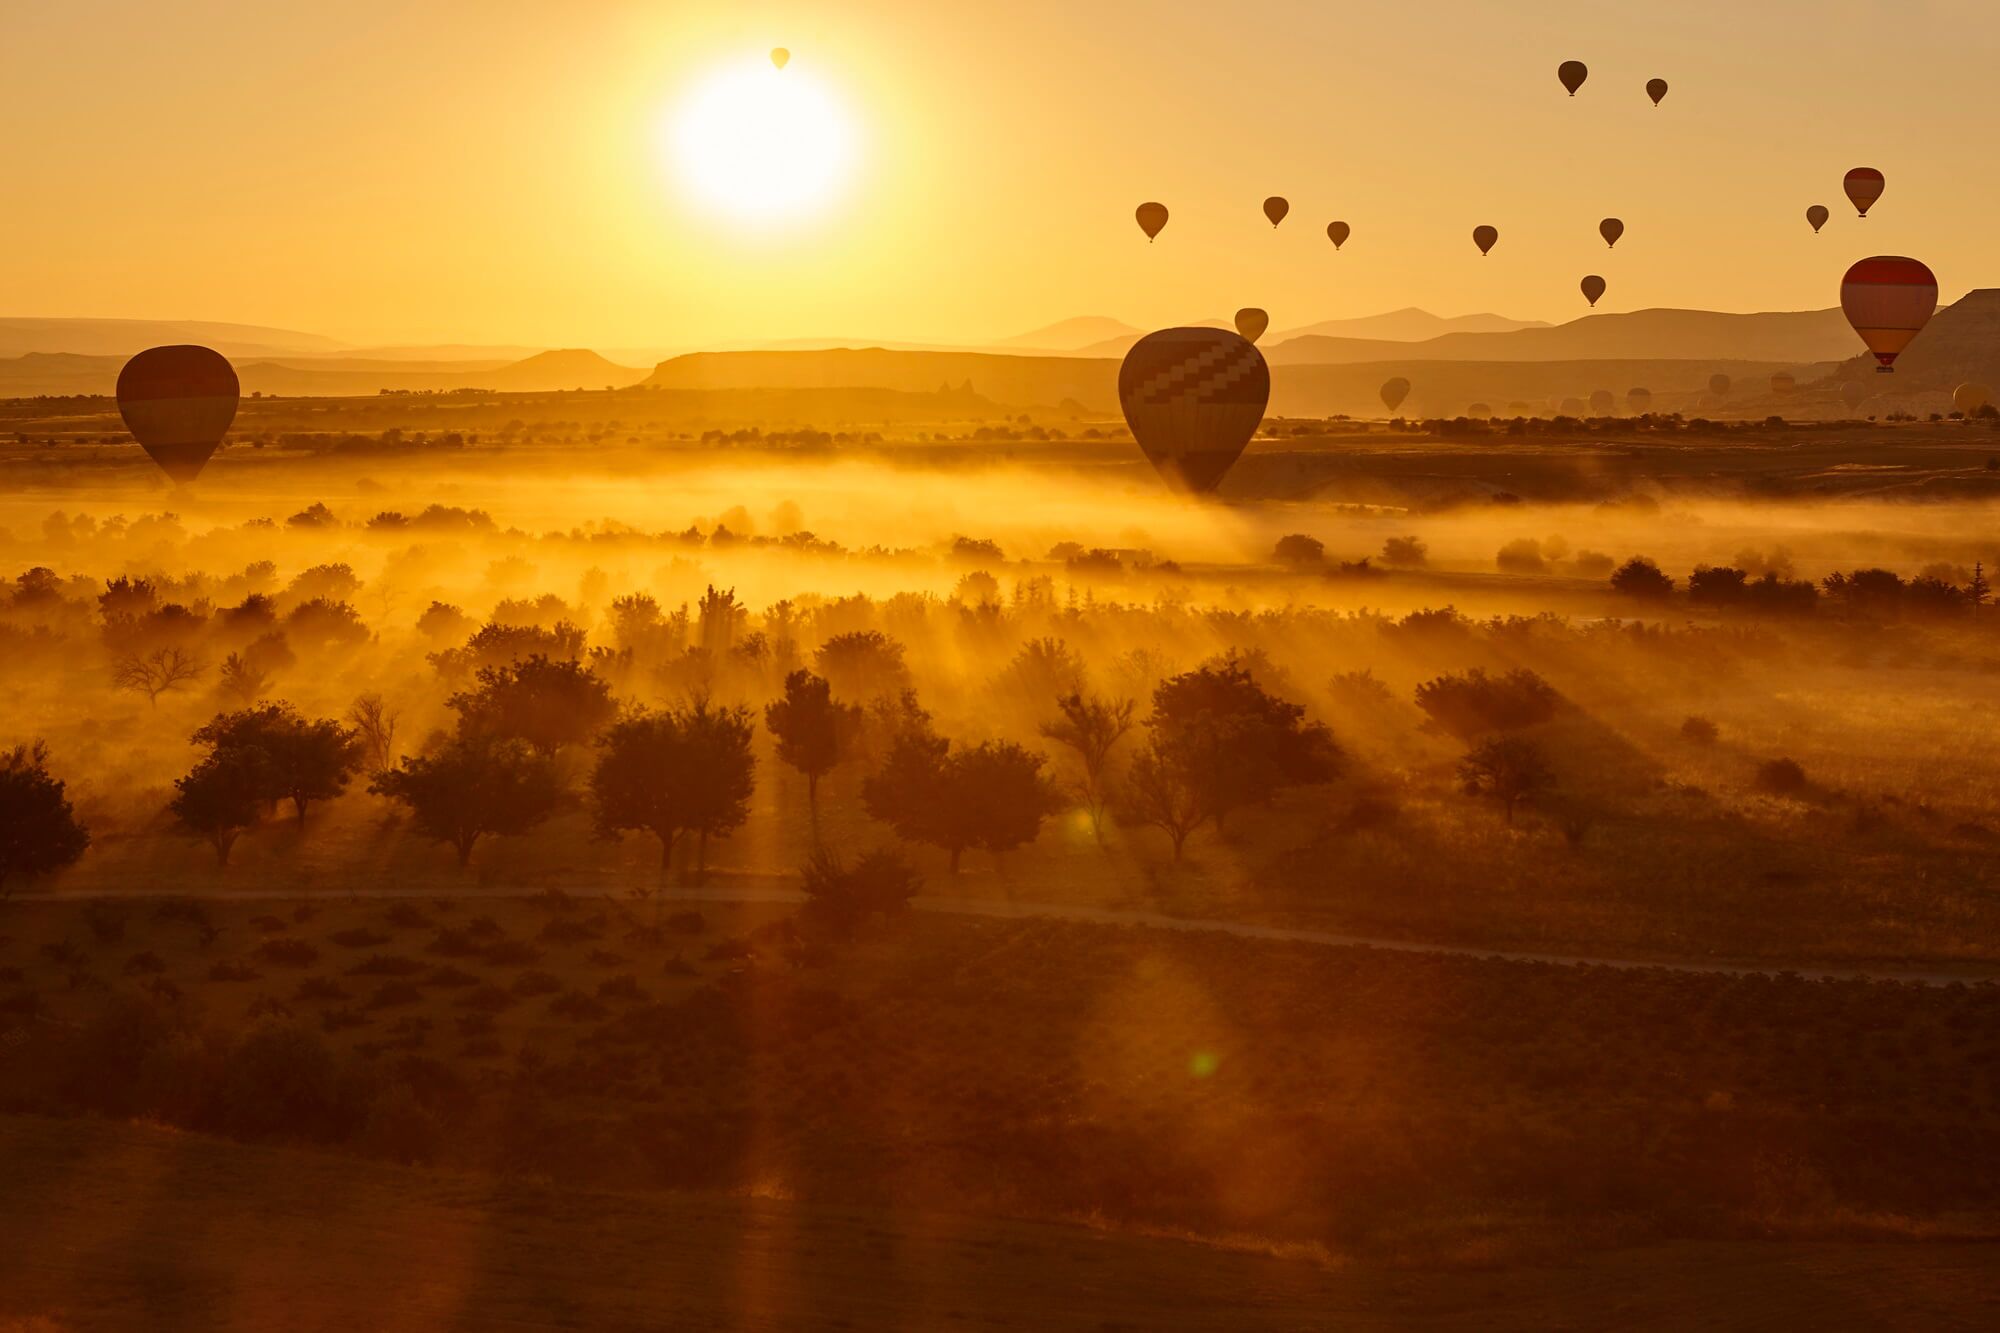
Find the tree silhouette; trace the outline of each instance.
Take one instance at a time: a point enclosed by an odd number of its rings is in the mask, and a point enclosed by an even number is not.
[[[1061,796],[1042,772],[1043,758],[1012,742],[992,742],[954,751],[949,741],[914,726],[897,737],[881,769],[864,783],[863,800],[870,815],[890,825],[904,840],[928,843],[948,851],[952,875],[957,875],[965,848],[980,846],[998,855],[1037,838],[1043,821],[1062,807]]]
[[[446,703],[459,714],[459,730],[522,739],[549,758],[564,746],[587,743],[614,717],[617,706],[608,683],[575,659],[552,659],[538,652],[522,661],[479,669],[476,689],[452,695]]]
[[[340,796],[362,763],[365,748],[358,733],[332,719],[305,720],[289,703],[276,702],[228,714],[220,714],[193,734],[192,742],[219,751],[227,749],[254,750],[264,755],[265,784],[258,796],[270,802],[288,798],[294,805],[297,820],[302,826],[310,803]]]
[[[1100,696],[1072,692],[1057,699],[1061,717],[1040,726],[1041,734],[1074,752],[1083,775],[1076,786],[1091,819],[1094,836],[1102,843],[1102,822],[1109,794],[1108,764],[1111,751],[1130,728],[1136,705],[1132,700],[1111,701]]]
[[[764,713],[766,726],[778,741],[778,758],[807,777],[810,815],[817,833],[817,781],[849,755],[859,738],[863,709],[834,701],[828,681],[802,668],[787,674],[783,697],[767,705]]]
[[[909,684],[909,673],[904,661],[904,650],[901,644],[879,631],[868,630],[843,633],[826,640],[814,654],[814,665],[818,673],[829,681],[839,697],[859,699],[898,692]]]
[[[65,783],[49,774],[46,766],[48,750],[38,741],[31,746],[18,745],[0,754],[0,897],[5,897],[20,879],[48,874],[75,863],[90,844],[89,832],[77,819],[65,792]]]
[[[1517,736],[1499,736],[1482,741],[1460,761],[1459,774],[1464,791],[1469,795],[1484,795],[1502,802],[1506,821],[1511,824],[1517,803],[1532,799],[1552,785],[1553,775],[1540,749],[1533,741]]]
[[[802,872],[802,888],[806,896],[804,915],[807,922],[845,938],[874,916],[893,917],[906,912],[910,901],[921,888],[923,881],[901,852],[887,848],[871,851],[851,866],[824,849],[816,851]]]
[[[1414,702],[1436,728],[1463,741],[1489,732],[1516,730],[1551,720],[1563,705],[1563,698],[1541,675],[1522,667],[1495,678],[1490,676],[1480,667],[1462,674],[1446,674],[1417,686]]]
[[[160,647],[144,653],[134,651],[121,654],[113,661],[112,682],[116,688],[144,694],[155,709],[159,695],[178,688],[198,678],[204,668],[202,663],[179,647]]]
[[[485,835],[512,836],[525,833],[551,817],[564,803],[565,793],[551,759],[519,739],[475,732],[445,739],[426,755],[402,758],[397,767],[377,774],[369,789],[407,806],[421,834],[454,845],[461,869],[469,863],[476,842]]]
[[[714,708],[706,699],[698,699],[688,708],[636,713],[613,724],[599,740],[599,759],[589,779],[596,825],[600,835],[613,836],[627,830],[652,832],[661,842],[661,874],[667,873],[681,835],[692,833],[697,837],[696,882],[705,877],[707,838],[728,836],[745,822],[754,785],[753,724],[747,707]]]
[[[1659,600],[1668,597],[1674,589],[1674,580],[1662,572],[1653,561],[1644,557],[1634,557],[1616,570],[1610,577],[1610,587],[1620,594],[1646,600]]]
[[[1337,772],[1343,755],[1324,725],[1306,722],[1303,709],[1265,691],[1241,662],[1225,659],[1170,678],[1155,688],[1149,726],[1156,754],[1193,793],[1203,815],[1222,829],[1229,814],[1244,805],[1266,802],[1281,788],[1327,781]]]
[[[1202,799],[1203,788],[1181,756],[1175,753],[1171,743],[1156,734],[1134,758],[1116,806],[1120,818],[1133,825],[1157,827],[1168,833],[1176,862],[1182,859],[1185,840],[1210,817]]]
[[[395,761],[395,737],[399,716],[398,712],[388,707],[380,694],[368,693],[358,697],[350,708],[346,719],[358,733],[366,750],[368,771],[378,772],[390,767]]]
[[[241,653],[231,652],[226,657],[219,671],[218,683],[222,691],[246,705],[254,702],[269,685],[269,674],[255,666]]]
[[[183,828],[211,844],[221,865],[227,865],[232,846],[242,832],[256,824],[261,809],[268,801],[273,781],[268,758],[260,748],[218,748],[200,760],[188,774],[176,780],[176,793],[168,807]]]

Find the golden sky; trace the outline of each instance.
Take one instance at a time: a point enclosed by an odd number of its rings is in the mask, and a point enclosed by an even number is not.
[[[1106,314],[1148,326],[1266,306],[1275,328],[1408,306],[1558,320],[1584,313],[1578,279],[1603,274],[1609,311],[1671,304],[1745,310],[1828,307],[1846,264],[1868,253],[1911,253],[1932,265],[1946,299],[2000,280],[1992,255],[2000,197],[1990,151],[2000,136],[2000,6],[1935,0],[1762,0],[1715,3],[1246,0],[871,0],[823,4],[508,0],[270,4],[236,0],[69,0],[11,7],[0,23],[0,98],[10,130],[0,223],[0,314],[220,319],[281,325],[358,341],[461,341],[652,348],[824,335],[952,341],[996,338],[1076,314]],[[851,163],[829,199],[782,224],[749,225],[711,209],[672,151],[678,116],[707,78],[757,65],[777,45],[853,126]],[[1841,174],[1862,163],[1885,171],[1889,190],[1865,222],[1839,196]],[[1146,198],[1165,201],[1175,216],[1151,247],[1130,216]],[[1572,101],[1554,78],[1563,58],[1586,60],[1592,78]],[[1258,207],[1273,192],[1289,196],[1293,215],[1274,234]],[[1502,242],[1482,261],[1468,236],[1478,222],[1498,226]],[[1607,214],[1624,219],[1627,236],[1607,254],[1595,226]],[[1336,216],[1355,229],[1338,256],[1323,233]],[[1802,216],[1817,201],[1835,218],[1816,238]],[[1657,74],[1673,87],[1657,110],[1641,90]]]

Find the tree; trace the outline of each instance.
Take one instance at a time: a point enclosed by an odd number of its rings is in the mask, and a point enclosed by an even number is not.
[[[191,736],[192,742],[219,750],[230,748],[257,750],[265,756],[266,785],[259,798],[271,802],[287,798],[293,802],[297,820],[302,826],[310,803],[342,795],[363,761],[364,747],[359,733],[332,719],[305,720],[289,703],[276,702],[228,714],[219,714]]]
[[[176,780],[176,793],[168,807],[183,828],[211,843],[220,865],[227,865],[231,848],[242,832],[255,824],[273,783],[268,757],[261,749],[241,747],[217,748],[198,762],[188,774]]]
[[[1427,565],[1428,551],[1427,545],[1419,536],[1391,537],[1385,541],[1382,552],[1383,563],[1393,567],[1406,568],[1419,568]]]
[[[1415,702],[1434,727],[1463,741],[1488,732],[1515,730],[1540,724],[1553,718],[1563,705],[1563,697],[1542,676],[1526,668],[1517,668],[1499,677],[1491,677],[1480,667],[1461,674],[1449,673],[1419,685],[1415,693]]]
[[[699,698],[689,708],[636,713],[608,727],[599,742],[599,759],[589,779],[596,825],[601,836],[613,837],[627,830],[650,832],[661,841],[661,874],[670,868],[674,849],[683,833],[694,833],[698,842],[696,879],[705,878],[707,838],[728,836],[745,822],[754,785],[753,724],[749,710],[742,706],[718,708]]]
[[[1129,730],[1136,705],[1132,700],[1113,701],[1097,695],[1086,696],[1074,691],[1057,699],[1061,717],[1040,726],[1041,735],[1073,751],[1083,774],[1076,788],[1089,814],[1095,837],[1102,843],[1102,822],[1109,794],[1108,777],[1109,753]]]
[[[198,678],[204,668],[202,663],[179,647],[160,647],[144,653],[128,652],[119,655],[113,662],[112,682],[116,688],[144,694],[155,709],[159,695],[178,688]]]
[[[77,819],[65,792],[65,783],[47,772],[47,747],[39,741],[0,752],[0,897],[4,897],[19,879],[48,874],[73,864],[89,846],[90,834]]]
[[[1297,569],[1316,568],[1324,564],[1324,544],[1314,537],[1304,534],[1290,534],[1280,538],[1275,545],[1274,554],[1277,562]]]
[[[390,767],[396,759],[394,745],[399,713],[386,705],[381,695],[370,693],[358,697],[347,713],[347,720],[359,735],[366,752],[369,772],[378,772]]]
[[[783,697],[765,707],[765,725],[778,741],[778,758],[807,777],[809,808],[815,832],[817,828],[817,781],[849,755],[859,738],[863,709],[834,701],[828,681],[802,668],[786,675]]]
[[[614,717],[617,708],[609,684],[576,659],[553,659],[538,653],[519,661],[479,669],[476,689],[452,695],[446,703],[460,715],[459,726],[462,733],[481,732],[524,740],[549,758],[565,745],[587,743]]]
[[[909,673],[904,661],[904,645],[878,631],[846,632],[829,638],[814,653],[814,665],[818,673],[829,681],[836,693],[845,698],[867,698],[896,693],[909,685]]]
[[[1511,824],[1516,805],[1532,798],[1552,786],[1553,776],[1538,745],[1524,737],[1500,736],[1482,741],[1460,761],[1459,774],[1464,791],[1473,796],[1485,795],[1502,802],[1506,821]]]
[[[1674,589],[1674,579],[1663,573],[1653,561],[1644,557],[1633,557],[1611,574],[1610,583],[1611,589],[1619,594],[1646,600],[1659,600],[1668,597]]]
[[[1121,818],[1131,824],[1162,828],[1171,840],[1175,861],[1181,860],[1186,839],[1210,817],[1203,804],[1201,788],[1186,765],[1180,762],[1168,743],[1155,735],[1133,760],[1116,808]]]
[[[825,849],[817,850],[802,871],[802,888],[806,896],[805,917],[810,922],[843,937],[849,936],[872,916],[891,917],[901,915],[922,886],[922,879],[899,850],[885,848],[872,851],[850,866]]]
[[[241,653],[231,652],[226,657],[219,671],[218,683],[223,691],[246,705],[255,701],[268,686],[270,677],[266,671],[260,669]]]
[[[1304,709],[1266,692],[1241,661],[1225,659],[1170,678],[1156,687],[1148,725],[1158,756],[1176,767],[1180,780],[1192,787],[1204,816],[1223,828],[1228,814],[1244,805],[1266,802],[1282,788],[1327,781],[1337,772],[1343,755],[1324,725],[1305,722]]]
[[[870,815],[890,825],[903,839],[931,844],[949,852],[951,871],[956,876],[964,849],[978,845],[998,855],[1036,839],[1043,821],[1061,808],[1061,796],[1042,772],[1043,758],[1012,742],[987,742],[953,752],[950,742],[923,729],[911,728],[897,738],[881,770],[864,783],[863,800]]]
[[[377,774],[369,789],[407,806],[419,831],[433,839],[453,844],[461,867],[468,865],[476,842],[485,835],[512,836],[523,834],[547,820],[564,804],[565,794],[552,760],[518,738],[474,732],[445,739],[430,754],[403,758],[395,768]]]

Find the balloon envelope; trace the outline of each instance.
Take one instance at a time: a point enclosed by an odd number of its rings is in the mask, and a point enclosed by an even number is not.
[[[1588,275],[1580,282],[1580,288],[1590,305],[1594,307],[1598,300],[1604,293],[1606,289],[1606,281],[1599,275]]]
[[[1892,370],[1894,361],[1928,322],[1936,307],[1937,283],[1929,268],[1917,260],[1898,256],[1876,256],[1856,262],[1845,274],[1841,288],[1841,307],[1854,329],[1885,372]]]
[[[1847,172],[1844,181],[1844,190],[1851,203],[1855,205],[1860,216],[1866,218],[1869,208],[1882,196],[1886,184],[1884,176],[1879,170],[1868,167],[1858,167]]]
[[[1278,226],[1289,212],[1290,205],[1285,198],[1278,196],[1273,196],[1266,199],[1263,204],[1263,212],[1274,228]]]
[[[1601,221],[1599,227],[1600,236],[1606,241],[1608,247],[1613,247],[1622,236],[1625,229],[1621,219],[1615,218],[1606,218]]]
[[[1719,398],[1728,394],[1732,385],[1731,377],[1727,374],[1718,373],[1711,375],[1708,383],[1710,391]]]
[[[1657,106],[1668,92],[1669,86],[1666,80],[1659,78],[1653,78],[1646,83],[1646,91],[1653,104]]]
[[[1808,207],[1805,215],[1814,232],[1817,234],[1830,217],[1830,210],[1823,205],[1815,205]]]
[[[1328,224],[1327,233],[1337,251],[1351,235],[1350,225],[1343,221],[1335,221]]]
[[[1585,411],[1587,406],[1584,400],[1574,397],[1566,397],[1560,400],[1558,410],[1563,416],[1580,417]]]
[[[227,359],[206,346],[174,345],[149,349],[134,356],[121,368],[116,387],[118,407],[127,427],[152,458],[171,479],[184,485],[197,477],[231,425],[241,397],[238,376]]]
[[[1150,241],[1156,237],[1168,222],[1169,216],[1168,209],[1162,204],[1155,202],[1145,202],[1138,207],[1135,214],[1138,224]]]
[[[1411,388],[1410,381],[1402,377],[1394,377],[1384,382],[1379,392],[1381,400],[1389,411],[1395,412],[1406,398]]]
[[[1237,310],[1234,319],[1236,329],[1241,337],[1254,344],[1268,328],[1269,320],[1268,314],[1260,308],[1249,307]]]
[[[1495,228],[1489,225],[1482,225],[1474,228],[1472,233],[1475,244],[1483,255],[1487,254],[1497,242],[1499,234]]]
[[[1233,332],[1209,328],[1183,327],[1157,331],[1141,339],[1126,355],[1119,372],[1119,396],[1124,416],[1143,452],[1170,485],[1192,493],[1212,492],[1245,448],[1261,422],[1270,392],[1269,369],[1256,347]]]
[[[782,70],[788,64],[790,57],[789,51],[785,48],[773,48],[770,54],[771,61],[777,69]]]
[[[1770,385],[1773,392],[1781,396],[1791,394],[1796,387],[1796,378],[1788,372],[1777,372],[1771,376]]]
[[[1956,410],[1966,416],[1972,416],[1989,403],[1991,397],[1990,392],[1984,384],[1966,383],[1958,386],[1953,395],[1953,404]]]
[[[1591,411],[1599,416],[1607,415],[1611,412],[1615,404],[1615,396],[1608,390],[1601,389],[1592,392],[1588,401]]]
[[[1572,98],[1588,77],[1588,69],[1582,61],[1570,60],[1562,63],[1558,70],[1558,78]]]
[[[1649,411],[1652,403],[1652,395],[1649,389],[1642,387],[1636,387],[1629,389],[1626,398],[1627,406],[1633,413],[1642,415]]]

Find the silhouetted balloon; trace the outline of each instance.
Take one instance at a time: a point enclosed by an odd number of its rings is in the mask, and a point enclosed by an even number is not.
[[[1290,206],[1285,198],[1278,196],[1273,196],[1266,199],[1263,204],[1263,211],[1275,229],[1288,214]]]
[[[1621,219],[1615,218],[1605,218],[1600,222],[1599,229],[1600,235],[1606,242],[1608,247],[1613,247],[1622,236],[1625,229]]]
[[[1402,377],[1393,377],[1384,382],[1379,391],[1381,400],[1390,412],[1395,412],[1406,398],[1411,389],[1410,381]]]
[[[1255,346],[1231,331],[1184,326],[1148,334],[1127,353],[1119,372],[1119,396],[1124,415],[1144,453],[1171,486],[1194,493],[1212,492],[1242,452],[1261,422],[1270,392],[1269,369]]]
[[[185,484],[197,477],[233,422],[241,398],[238,377],[227,359],[205,346],[175,345],[148,349],[131,358],[120,371],[116,388],[118,407],[128,429],[158,466],[175,482]]]
[[[1808,207],[1805,216],[1816,235],[1830,218],[1830,211],[1823,205],[1816,204]]]
[[[1712,374],[1708,382],[1710,391],[1718,398],[1724,397],[1730,392],[1732,381],[1729,375],[1721,373]]]
[[[1588,69],[1582,61],[1570,60],[1562,63],[1558,70],[1558,78],[1572,98],[1588,77]]]
[[[777,69],[782,70],[788,64],[790,57],[789,51],[785,48],[773,48],[770,54],[771,61]]]
[[[1145,202],[1138,207],[1135,214],[1138,224],[1150,241],[1157,237],[1169,220],[1169,210],[1162,204],[1155,202]]]
[[[1558,410],[1561,415],[1573,417],[1581,417],[1586,410],[1587,405],[1584,400],[1572,396],[1561,399]]]
[[[1898,356],[1928,322],[1936,307],[1937,281],[1929,268],[1917,260],[1896,256],[1878,256],[1860,260],[1845,273],[1841,289],[1841,306],[1850,323],[1879,364],[1877,373],[1890,373]]]
[[[1497,229],[1489,225],[1481,225],[1474,228],[1472,235],[1475,243],[1482,255],[1487,255],[1497,242],[1499,235]]]
[[[1670,88],[1666,80],[1656,77],[1648,81],[1646,85],[1646,92],[1655,106],[1659,105]]]
[[[1857,408],[1873,394],[1873,388],[1866,380],[1847,380],[1841,385],[1840,394],[1843,403],[1850,409]]]
[[[1615,406],[1615,397],[1610,390],[1599,389],[1591,393],[1588,401],[1591,412],[1599,416],[1608,416]]]
[[[1781,371],[1772,375],[1770,382],[1771,389],[1776,394],[1782,396],[1791,394],[1796,389],[1796,379],[1791,373]]]
[[[1328,224],[1327,234],[1335,247],[1338,251],[1351,235],[1350,225],[1343,221],[1335,221]]]
[[[1585,276],[1580,283],[1580,289],[1589,303],[1593,308],[1606,289],[1605,280],[1600,276],[1594,274]]]
[[[1469,405],[1467,412],[1468,418],[1476,420],[1486,420],[1492,416],[1491,406],[1483,402],[1476,402]]]
[[[1267,312],[1260,308],[1248,307],[1237,311],[1234,320],[1237,331],[1241,337],[1254,344],[1268,327],[1269,319]]]
[[[1652,395],[1649,389],[1642,387],[1635,387],[1628,390],[1626,400],[1629,410],[1636,415],[1643,415],[1649,411],[1652,403]]]
[[[1984,384],[1966,383],[1958,386],[1953,395],[1953,407],[1968,418],[1972,416],[1989,403],[1992,394]]]
[[[1858,167],[1847,172],[1843,182],[1846,195],[1857,208],[1860,217],[1865,218],[1870,208],[1883,194],[1886,184],[1884,176],[1879,170],[1868,167]]]

